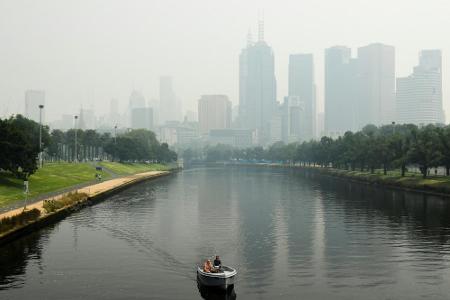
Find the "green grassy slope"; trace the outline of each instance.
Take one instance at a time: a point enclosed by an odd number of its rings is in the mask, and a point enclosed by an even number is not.
[[[367,172],[350,171],[346,170],[330,169],[323,169],[319,172],[329,173],[327,174],[342,177],[346,177],[351,179],[364,181],[370,183],[401,187],[410,189],[414,189],[440,193],[450,194],[450,176],[434,176],[432,175],[424,179],[421,174],[413,173],[408,173],[402,178],[399,171],[389,171],[387,175],[384,175],[381,170],[377,170],[374,174]]]
[[[94,167],[87,163],[79,163],[75,164],[69,163],[48,163],[29,178],[29,197],[34,197],[42,194],[59,190],[82,183],[88,182],[94,180],[96,171]],[[20,200],[25,198],[23,191],[23,181],[13,177],[10,173],[4,172],[0,172],[0,206],[8,204],[14,201]],[[105,180],[110,177],[106,172],[102,172],[102,176]]]
[[[169,170],[169,167],[165,165],[159,164],[155,164],[133,163],[128,163],[108,162],[101,162],[98,164],[108,169],[117,174],[122,175],[138,173],[152,171],[158,171]]]
[[[48,163],[29,178],[29,197],[35,197],[46,193],[53,192],[74,186],[78,184],[86,183],[95,180],[96,171],[94,165],[96,164],[83,163]],[[19,200],[24,200],[25,196],[23,192],[23,181],[13,177],[10,172],[0,172],[0,207]],[[118,175],[125,175],[150,171],[161,170],[169,170],[169,167],[161,164],[142,164],[136,163],[130,164],[126,164],[115,162],[99,162],[97,164],[103,166]],[[102,179],[107,179],[112,176],[105,171],[102,171]]]

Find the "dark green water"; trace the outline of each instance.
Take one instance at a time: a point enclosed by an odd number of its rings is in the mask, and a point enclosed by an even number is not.
[[[237,299],[450,299],[450,201],[428,196],[374,188],[329,178],[317,178],[290,170],[257,168],[216,168],[210,169],[187,170],[172,176],[137,185],[99,204],[76,213],[54,225],[0,248],[0,299],[201,299],[196,280],[195,265],[203,258],[217,253],[222,256],[222,262],[238,268],[238,277],[234,292]],[[209,299],[221,299],[221,295],[211,295]]]

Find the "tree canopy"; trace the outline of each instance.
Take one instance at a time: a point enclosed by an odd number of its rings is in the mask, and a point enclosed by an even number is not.
[[[377,169],[382,169],[385,174],[391,169],[400,169],[403,177],[407,167],[413,165],[419,168],[424,177],[427,176],[430,168],[441,166],[445,167],[447,176],[449,175],[450,165],[450,126],[442,127],[431,125],[420,127],[411,124],[399,125],[393,124],[379,127],[368,125],[358,132],[347,132],[342,136],[334,139],[330,137],[323,137],[319,140],[306,141],[302,143],[286,144],[279,142],[266,148],[260,147],[252,147],[244,149],[238,149],[225,145],[208,146],[203,150],[207,161],[237,160],[255,162],[266,162],[297,163],[305,165],[340,168],[354,170],[358,169],[373,172]],[[185,150],[186,157],[192,157],[192,151]]]
[[[177,154],[165,143],[159,143],[155,134],[151,131],[143,129],[129,131],[114,138],[108,133],[100,133],[94,130],[71,129],[66,131],[56,129],[50,132],[48,126],[42,126],[42,145],[39,147],[39,140],[40,124],[19,115],[4,119],[0,119],[0,169],[11,172],[17,177],[25,179],[37,170],[37,160],[40,149],[43,150],[47,159],[72,161],[77,160],[92,160],[104,158],[111,159],[117,159],[121,161],[138,161],[171,162],[177,160]],[[75,140],[77,140],[77,145],[75,148]]]

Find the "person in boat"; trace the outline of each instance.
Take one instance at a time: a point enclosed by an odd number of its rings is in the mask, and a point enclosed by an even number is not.
[[[203,267],[203,271],[208,273],[212,272],[212,268],[213,270],[211,260],[210,261],[209,259],[205,261]]]
[[[214,264],[214,268],[218,269],[219,271],[221,267],[221,261],[218,255],[215,256]]]

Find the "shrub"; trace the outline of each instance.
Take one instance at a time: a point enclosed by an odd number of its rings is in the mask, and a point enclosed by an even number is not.
[[[43,206],[46,212],[49,213],[54,212],[60,209],[78,202],[86,200],[88,198],[87,194],[75,192],[76,193],[70,193],[61,197],[61,198],[57,199],[45,200]]]
[[[41,213],[38,209],[34,208],[34,209],[28,211],[24,211],[21,213],[17,215],[11,217],[7,217],[0,220],[0,233],[6,232],[18,227],[25,225],[29,223],[38,219]]]

